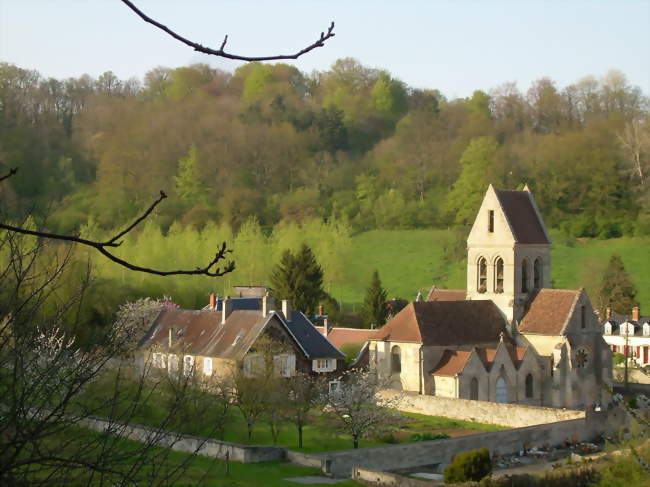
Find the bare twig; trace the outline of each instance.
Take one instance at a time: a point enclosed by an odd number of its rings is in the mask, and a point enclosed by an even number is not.
[[[0,177],[0,182],[11,177],[17,173],[18,169],[19,168],[11,168],[8,174],[5,175]]]
[[[22,227],[0,222],[0,228],[14,233],[55,240],[68,241],[93,248],[112,261],[133,271],[141,272],[163,276],[178,275],[205,275],[211,277],[220,277],[234,270],[236,264],[232,261],[228,261],[223,267],[216,265],[221,261],[226,259],[226,254],[231,252],[225,241],[218,249],[213,258],[207,265],[190,270],[182,270],[164,271],[133,264],[113,254],[109,249],[120,247],[124,241],[117,241],[127,234],[148,217],[159,204],[168,196],[161,190],[159,198],[139,217],[125,229],[108,240],[101,242],[82,238],[78,236],[31,230]],[[3,177],[0,181],[8,178],[14,175],[18,169],[12,169],[9,174]]]
[[[317,40],[308,46],[293,54],[264,56],[246,56],[228,53],[224,51],[228,38],[227,34],[218,50],[207,47],[181,36],[166,26],[149,17],[140,10],[129,0],[120,0],[126,5],[144,21],[151,24],[165,32],[178,41],[191,47],[196,51],[208,54],[235,60],[248,61],[265,61],[289,59],[295,59],[319,47],[322,47],[327,40],[335,36],[333,31],[334,27],[334,22],[331,23],[326,33],[322,32]]]

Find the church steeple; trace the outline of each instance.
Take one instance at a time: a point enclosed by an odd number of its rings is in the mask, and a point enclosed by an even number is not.
[[[520,319],[529,296],[539,288],[550,287],[550,239],[527,184],[522,191],[497,190],[490,184],[468,237],[467,299],[490,299],[499,307],[508,321]]]

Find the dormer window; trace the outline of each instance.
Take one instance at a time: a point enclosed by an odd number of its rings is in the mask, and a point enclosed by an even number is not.
[[[492,210],[488,210],[488,231],[489,233],[493,233],[494,231],[494,211]]]
[[[635,331],[634,332],[634,327],[631,323],[627,322],[622,325],[621,326],[622,330],[622,334],[627,335],[634,335]]]
[[[645,323],[643,326],[643,335],[646,336],[650,336],[650,323]]]
[[[612,328],[610,323],[605,323],[604,328],[604,334],[607,335],[611,335],[612,333]]]
[[[480,257],[478,264],[478,284],[477,289],[479,293],[485,293],[487,290],[487,263],[485,257]]]

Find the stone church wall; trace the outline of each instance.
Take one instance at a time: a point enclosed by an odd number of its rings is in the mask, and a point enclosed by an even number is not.
[[[518,427],[549,423],[586,417],[584,411],[567,410],[512,404],[506,404],[483,401],[477,401],[406,393],[402,393],[403,397],[398,409],[408,412],[445,417],[456,419],[493,424],[510,427]],[[393,391],[386,390],[381,393],[387,397],[398,394]]]

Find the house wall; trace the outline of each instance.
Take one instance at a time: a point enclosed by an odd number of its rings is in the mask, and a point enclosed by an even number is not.
[[[433,394],[437,397],[441,397],[454,398],[458,397],[458,381],[457,377],[441,376],[434,376],[433,385]]]

